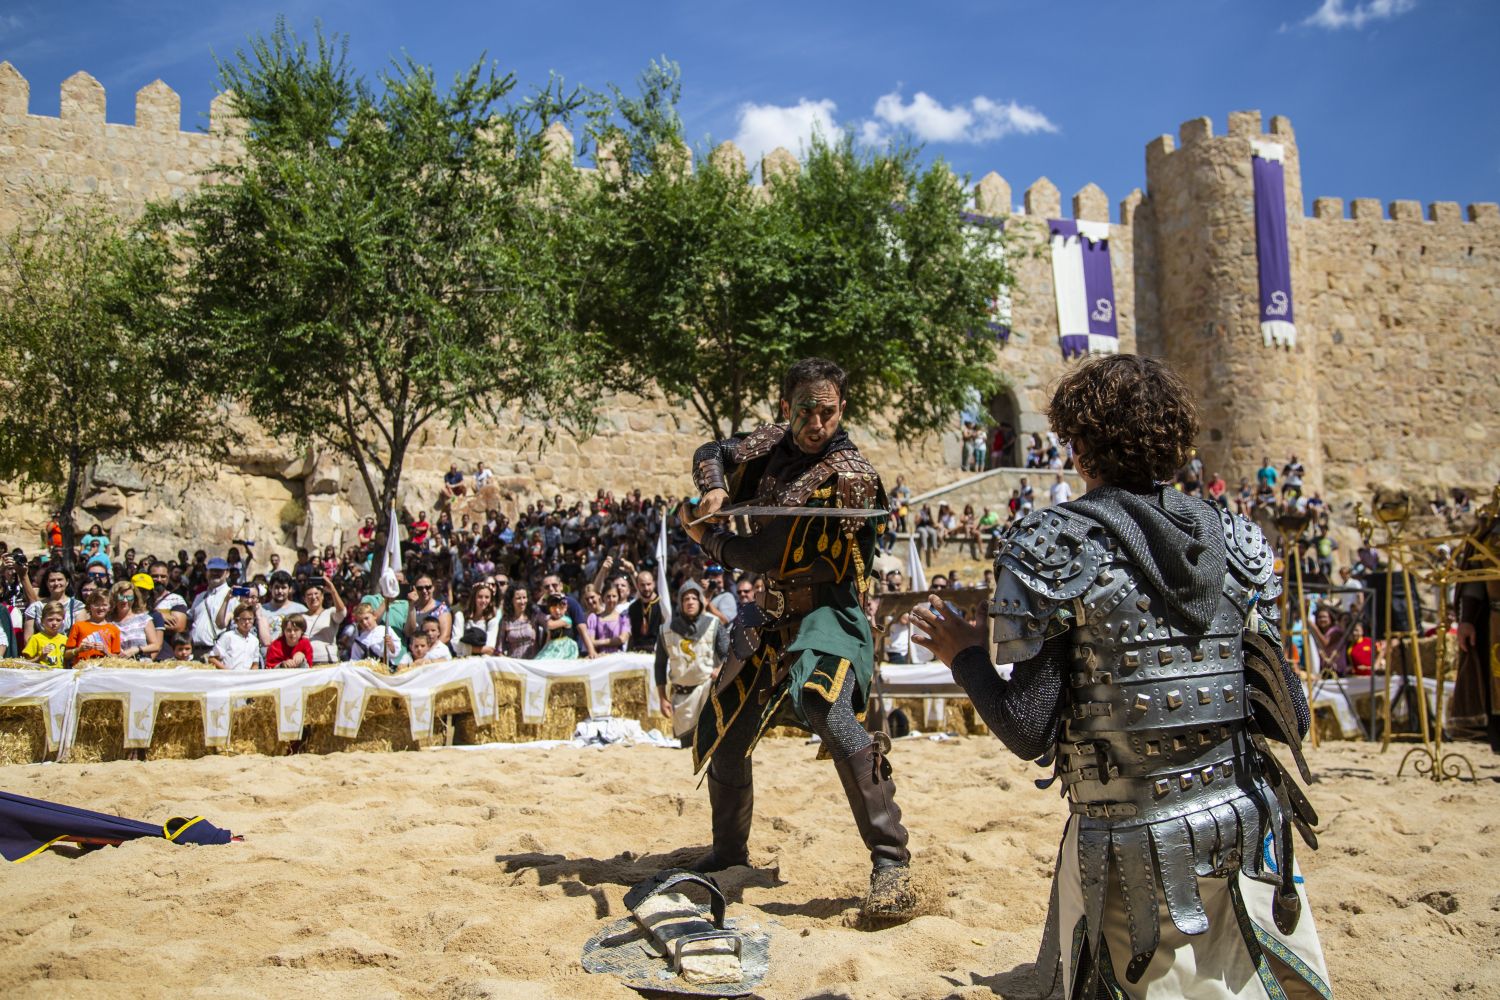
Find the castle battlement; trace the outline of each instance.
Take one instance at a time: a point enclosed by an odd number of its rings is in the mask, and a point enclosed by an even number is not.
[[[1365,198],[1352,199],[1346,217],[1344,200],[1336,197],[1319,197],[1314,200],[1312,219],[1322,221],[1380,221],[1425,223],[1448,227],[1467,227],[1473,225],[1493,225],[1500,222],[1500,203],[1490,202],[1470,203],[1466,211],[1456,202],[1439,201],[1428,203],[1425,214],[1421,203],[1414,200],[1396,200],[1383,207],[1379,199]]]
[[[203,136],[203,132],[184,132],[181,128],[181,97],[161,79],[154,80],[136,92],[134,125],[112,123],[105,121],[106,89],[89,73],[79,70],[60,84],[60,113],[57,117],[29,114],[30,84],[9,61],[0,62],[0,114],[8,125],[21,124],[70,123],[76,128],[99,127],[115,130],[128,129],[167,135]],[[210,104],[210,133],[236,134],[241,127],[230,108],[230,95],[221,92]]]

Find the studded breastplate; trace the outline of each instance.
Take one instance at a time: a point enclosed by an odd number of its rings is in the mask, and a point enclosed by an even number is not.
[[[1277,918],[1295,926],[1295,895],[1290,878],[1290,799],[1305,803],[1267,750],[1261,717],[1268,677],[1277,685],[1285,683],[1266,659],[1280,660],[1246,625],[1274,611],[1275,581],[1265,540],[1243,518],[1223,518],[1229,566],[1218,602],[1206,629],[1189,633],[1167,601],[1101,524],[1065,508],[1031,514],[1009,530],[996,565],[997,589],[990,610],[997,662],[1030,660],[1046,642],[1064,636],[1071,647],[1054,767],[1077,823],[1078,869],[1091,940],[1097,935],[1108,886],[1118,884],[1128,910],[1134,966],[1143,969],[1158,941],[1157,906],[1164,901],[1173,922],[1185,935],[1204,933],[1209,923],[1198,893],[1198,879],[1242,872],[1252,878],[1280,883],[1285,900]],[[1276,831],[1276,866],[1266,865],[1270,831]]]

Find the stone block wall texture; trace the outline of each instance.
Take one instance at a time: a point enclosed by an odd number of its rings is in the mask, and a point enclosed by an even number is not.
[[[1111,249],[1121,350],[1166,357],[1200,395],[1205,426],[1200,445],[1208,467],[1234,482],[1268,456],[1279,465],[1295,451],[1336,506],[1362,498],[1376,482],[1423,490],[1454,486],[1482,488],[1500,473],[1492,444],[1500,438],[1500,207],[1447,203],[1353,199],[1346,219],[1342,200],[1320,197],[1304,218],[1297,143],[1288,120],[1235,111],[1223,136],[1206,117],[1146,145],[1146,192],[1130,192],[1111,221],[1108,194],[1091,184],[1067,197],[1043,176],[1019,194],[1025,208],[1013,211],[1011,182],[992,171],[976,187],[976,209],[1005,219],[1015,276],[1011,336],[997,357],[1008,388],[990,409],[1025,434],[1046,431],[1045,410],[1053,382],[1067,368],[1059,353],[1046,221],[1063,215],[1110,223]],[[267,436],[249,420],[239,420],[239,447],[229,461],[183,481],[180,471],[100,464],[84,493],[83,527],[97,520],[142,552],[213,547],[247,536],[286,556],[291,545],[342,543],[370,507],[355,470]],[[206,130],[184,131],[179,97],[159,80],[136,93],[134,125],[107,122],[104,89],[85,72],[64,80],[59,118],[29,114],[29,84],[10,63],[0,63],[0,230],[16,226],[46,187],[100,194],[131,216],[151,200],[179,197],[213,177],[213,168],[243,153],[227,96],[213,101]],[[515,417],[499,426],[431,427],[410,456],[401,502],[412,513],[436,508],[441,474],[454,461],[468,474],[483,460],[495,471],[508,505],[550,495],[589,496],[598,490],[688,493],[688,457],[704,435],[690,414],[660,399],[622,398],[604,406],[600,432],[585,442],[561,436],[538,452],[543,428]],[[1293,349],[1264,348],[1259,332],[1250,144],[1253,139],[1283,143],[1298,337]],[[954,431],[904,448],[868,427],[851,430],[890,483],[900,474],[917,493],[960,479],[956,416]],[[0,484],[0,540],[33,549],[47,507]],[[798,169],[795,156],[777,149],[760,164],[762,177]],[[555,156],[572,157],[572,138],[558,129]],[[724,143],[712,155],[740,163],[744,154]],[[997,484],[995,497],[973,494],[974,503],[1005,503]]]

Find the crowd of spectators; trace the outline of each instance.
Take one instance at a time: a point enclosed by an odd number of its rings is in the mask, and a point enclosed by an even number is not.
[[[403,528],[401,594],[390,600],[379,595],[378,577],[386,541],[374,518],[367,518],[348,548],[299,549],[288,566],[277,553],[260,559],[252,539],[238,539],[219,555],[203,549],[157,555],[122,546],[96,524],[79,539],[71,560],[65,559],[56,525],[48,526],[41,555],[29,558],[20,548],[0,559],[0,600],[14,625],[0,649],[54,667],[102,656],[193,659],[226,669],[372,659],[395,665],[474,653],[546,657],[596,656],[632,646],[631,623],[641,632],[634,645],[649,646],[655,634],[631,607],[655,604],[656,544],[662,512],[675,506],[676,499],[599,491],[588,501],[531,503],[511,517],[493,509],[476,518],[446,505],[433,522],[422,509]],[[695,566],[684,552],[670,568],[674,579],[707,572],[700,558]],[[447,479],[450,497],[461,496],[465,484]]]

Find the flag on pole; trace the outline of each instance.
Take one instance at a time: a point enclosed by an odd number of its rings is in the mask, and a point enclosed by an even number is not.
[[[927,591],[928,584],[916,542],[915,533],[908,540],[907,567],[907,577],[909,588],[912,592]],[[915,664],[931,662],[933,655],[930,650],[922,647],[913,642],[909,644],[909,662]]]
[[[662,627],[665,628],[672,618],[672,609],[667,570],[668,561],[667,528],[668,515],[664,507],[661,515],[659,536],[656,551],[657,575],[657,589],[662,612]]]
[[[394,507],[390,512],[387,544],[383,555],[379,579],[379,592],[388,601],[393,600],[400,596],[400,588],[398,575],[402,570],[402,565],[399,530]]]

